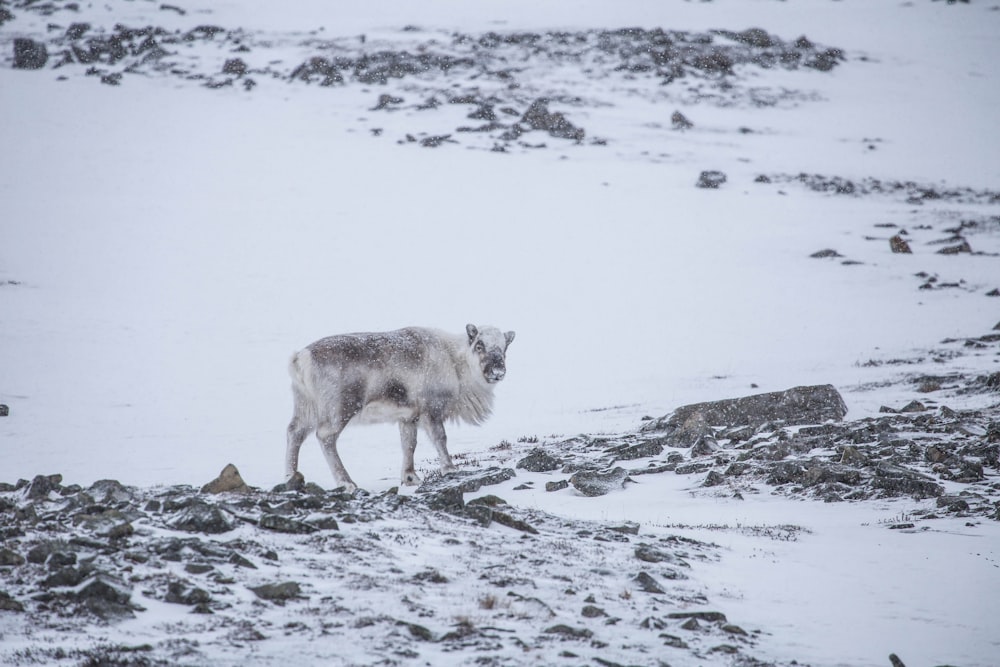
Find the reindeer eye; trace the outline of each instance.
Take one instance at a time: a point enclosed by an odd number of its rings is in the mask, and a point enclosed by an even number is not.
[[[485,346],[483,342],[481,341],[477,341],[475,345],[475,350],[478,352],[484,352],[485,350]]]

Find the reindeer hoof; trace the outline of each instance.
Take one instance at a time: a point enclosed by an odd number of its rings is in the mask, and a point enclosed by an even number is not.
[[[445,466],[442,466],[441,471],[445,475],[458,472],[460,470],[454,464],[450,464]]]
[[[422,480],[416,473],[407,473],[402,476],[401,480],[401,484],[405,486],[416,486],[420,484]]]

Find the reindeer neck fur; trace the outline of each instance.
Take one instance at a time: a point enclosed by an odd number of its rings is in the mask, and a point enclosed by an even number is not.
[[[478,361],[470,352],[464,338],[459,336],[450,338],[450,351],[459,382],[459,391],[449,417],[454,421],[464,421],[473,425],[479,425],[485,422],[492,412],[494,399],[493,386],[487,383],[480,370]]]

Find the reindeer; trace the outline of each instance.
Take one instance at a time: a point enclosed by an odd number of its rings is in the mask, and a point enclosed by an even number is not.
[[[447,450],[446,421],[482,424],[492,412],[494,385],[506,377],[506,350],[516,335],[512,330],[505,333],[494,327],[467,325],[464,337],[432,329],[413,327],[382,333],[360,333],[331,336],[317,341],[293,355],[288,368],[293,381],[294,414],[287,428],[286,480],[297,472],[299,453],[303,441],[315,430],[336,484],[352,492],[358,488],[347,472],[337,452],[337,440],[347,424],[398,422],[403,453],[401,479],[402,485],[417,485],[421,481],[413,468],[418,426],[428,434],[436,449],[443,473],[457,470]]]

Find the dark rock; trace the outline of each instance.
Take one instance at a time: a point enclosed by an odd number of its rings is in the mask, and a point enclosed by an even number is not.
[[[788,425],[820,424],[829,420],[840,421],[846,415],[847,409],[842,397],[832,385],[796,387],[785,391],[760,394],[739,398],[688,405],[677,409],[671,414],[643,425],[642,431],[666,431],[672,438],[675,433],[692,430],[692,425],[702,424],[720,427],[750,426],[756,428],[771,422],[778,422]]]
[[[694,124],[679,111],[675,111],[671,116],[671,121],[673,129],[678,130],[687,130],[693,128]]]
[[[102,76],[100,80],[102,84],[116,86],[120,85],[123,75],[117,72]]]
[[[83,35],[91,29],[91,24],[83,22],[73,23],[66,29],[65,38],[72,40],[80,39]]]
[[[86,577],[86,573],[75,567],[65,567],[51,574],[39,583],[44,588],[49,588],[72,587],[79,585]]]
[[[299,584],[295,582],[282,582],[284,583],[268,584],[248,588],[260,598],[266,600],[275,602],[280,604],[290,599],[296,598],[301,596],[301,588]]]
[[[907,413],[922,412],[927,410],[925,405],[918,401],[914,400],[909,403],[900,410],[901,413]]]
[[[507,468],[492,467],[480,470],[464,470],[454,472],[428,479],[415,491],[419,494],[438,493],[445,491],[454,491],[460,493],[473,493],[477,491],[483,486],[496,485],[514,478],[516,474],[513,469]]]
[[[570,484],[568,480],[560,480],[556,481],[546,482],[545,487],[546,492],[553,492],[568,488]]]
[[[710,471],[708,475],[702,485],[702,486],[707,487],[713,487],[721,485],[725,482],[725,477],[720,473],[716,471]]]
[[[696,187],[708,189],[717,189],[723,184],[727,182],[727,177],[725,173],[717,170],[709,170],[707,171],[702,171],[696,184]]]
[[[233,520],[221,509],[217,506],[197,500],[179,512],[178,516],[168,522],[168,526],[175,529],[190,532],[199,532],[211,534],[218,534],[228,532],[235,527]]]
[[[130,604],[131,590],[123,581],[99,572],[83,583],[75,593],[75,598],[83,602],[86,609],[100,618],[106,620],[134,615]]]
[[[905,665],[899,657],[895,654],[889,654],[889,660],[892,667],[905,667]]]
[[[692,612],[675,612],[668,614],[668,617],[674,619],[694,619],[704,621],[710,623],[725,623],[727,619],[724,613],[712,611],[696,611]]]
[[[607,613],[602,609],[596,606],[592,605],[585,605],[582,610],[581,613],[584,617],[589,618],[595,618],[607,616]]]
[[[0,611],[25,612],[24,604],[13,598],[5,591],[0,591]]]
[[[654,594],[664,594],[665,590],[660,586],[656,579],[644,571],[642,571],[632,579],[632,583],[636,585],[643,592]]]
[[[659,635],[660,638],[664,640],[664,645],[668,647],[682,649],[688,648],[688,644],[678,637],[664,633]]]
[[[464,515],[470,518],[483,527],[489,527],[493,520],[493,510],[489,506],[470,503],[466,505],[462,511]]]
[[[15,38],[14,43],[14,60],[13,67],[16,69],[40,69],[44,67],[48,59],[48,53],[45,44],[26,38]]]
[[[502,525],[530,534],[538,534],[538,530],[529,524],[506,513],[494,509],[492,512],[492,520]]]
[[[623,445],[611,448],[606,452],[611,455],[617,460],[632,460],[660,455],[665,447],[659,439],[648,440],[632,445]]]
[[[641,545],[636,547],[634,553],[635,557],[642,561],[651,563],[668,562],[674,562],[678,559],[672,554],[648,545]]]
[[[419,142],[422,147],[428,147],[435,148],[447,143],[458,143],[452,139],[450,134],[444,135],[436,135],[423,138]]]
[[[547,634],[555,634],[568,639],[588,639],[593,636],[593,632],[585,628],[576,628],[563,624],[559,624],[545,629],[543,632]]]
[[[614,490],[624,488],[625,483],[628,479],[628,472],[623,468],[617,467],[608,472],[579,471],[570,477],[569,482],[575,489],[584,495],[592,497],[604,495]]]
[[[8,405],[4,404],[0,404],[0,417],[5,417],[9,416],[10,410]]]
[[[812,258],[838,258],[843,256],[836,251],[832,249],[824,249],[814,253],[809,256]]]
[[[945,508],[951,512],[956,512],[967,511],[971,508],[966,500],[957,496],[942,496],[937,498],[936,503],[938,508]]]
[[[414,623],[403,621],[397,621],[397,625],[405,627],[413,637],[422,641],[429,642],[434,641],[434,635],[429,629],[424,626]]]
[[[460,488],[448,488],[440,489],[430,492],[425,492],[421,499],[425,503],[427,507],[433,510],[449,512],[461,512],[465,506],[463,493]]]
[[[883,491],[886,496],[910,495],[918,499],[941,496],[944,492],[943,487],[924,475],[902,467],[884,462],[880,462],[875,468],[875,476],[872,480],[872,486]]]
[[[134,533],[134,529],[126,516],[117,510],[110,509],[98,514],[79,514],[73,518],[73,523],[98,536],[116,539],[129,536]]]
[[[136,497],[134,491],[126,487],[116,480],[107,479],[96,482],[85,491],[97,504],[106,505],[133,501]]]
[[[235,465],[231,464],[225,466],[218,477],[202,487],[201,492],[210,494],[231,493],[245,494],[250,492],[250,488],[244,481]]]
[[[227,59],[224,64],[222,69],[222,73],[237,76],[244,76],[248,70],[246,63],[241,58],[233,58],[231,59]]]
[[[713,437],[709,436],[705,436],[698,439],[691,447],[690,456],[694,458],[702,456],[712,455],[719,451],[721,448]]]
[[[524,469],[533,472],[545,472],[560,469],[563,465],[563,461],[540,448],[535,448],[528,455],[518,461],[515,467],[518,469]]]
[[[394,96],[387,94],[381,94],[378,99],[376,106],[371,109],[373,111],[386,109],[404,102],[403,98]]]
[[[290,491],[299,491],[303,490],[305,483],[304,477],[301,472],[296,471],[288,481],[277,485],[272,489],[272,493],[282,493]]]
[[[185,582],[177,581],[172,581],[168,586],[168,590],[166,595],[163,600],[168,603],[192,606],[211,602],[211,596],[206,590],[191,586]]]
[[[53,475],[39,475],[35,477],[27,488],[26,497],[31,500],[40,500],[47,499],[51,493],[59,491],[62,478],[61,474]]]
[[[22,565],[26,562],[24,557],[12,550],[5,548],[0,548],[0,567],[14,567]]]
[[[972,250],[967,240],[962,240],[962,242],[954,246],[949,246],[938,250],[938,254],[953,255],[963,253],[971,253]]]
[[[259,527],[276,532],[291,534],[310,534],[316,532],[319,528],[308,523],[277,514],[263,514],[259,520]]]
[[[582,141],[585,135],[584,130],[573,125],[560,112],[549,112],[548,107],[548,99],[540,98],[535,100],[519,121],[533,130],[542,130],[554,137]]]
[[[890,248],[893,253],[904,254],[911,254],[912,252],[907,241],[898,235],[896,235],[889,239]]]

